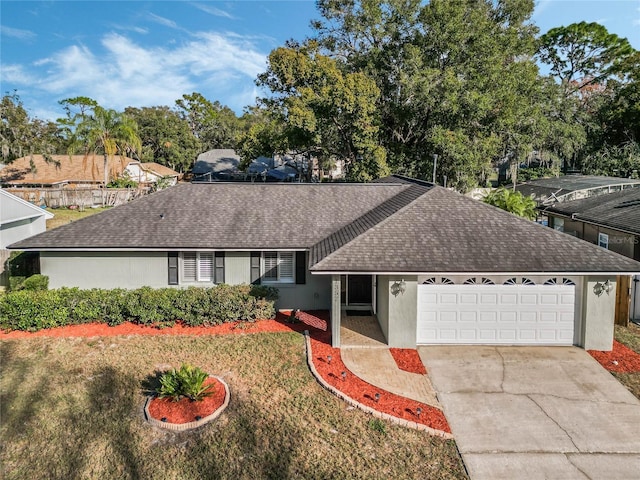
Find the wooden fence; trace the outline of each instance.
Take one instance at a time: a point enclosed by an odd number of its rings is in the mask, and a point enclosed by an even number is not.
[[[105,189],[88,187],[90,188],[7,188],[6,191],[38,206],[44,206],[52,208],[75,206],[81,208],[95,206],[115,206],[124,204],[149,192],[149,188],[139,188],[135,189],[121,188],[111,188]]]

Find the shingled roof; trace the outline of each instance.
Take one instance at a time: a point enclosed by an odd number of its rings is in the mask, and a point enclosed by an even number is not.
[[[632,188],[609,194],[561,203],[546,207],[543,211],[549,213],[555,213],[589,223],[594,223],[629,233],[640,235],[640,188]]]
[[[499,273],[522,272],[556,273],[607,272],[640,273],[640,263],[445,189],[395,176],[386,183],[358,184],[254,184],[220,183],[179,185],[17,243],[12,248],[38,250],[161,250],[212,249],[230,250],[308,249],[310,269],[315,272],[408,272],[439,273],[470,272]]]
[[[51,155],[48,162],[43,155],[26,156],[15,160],[0,170],[0,184],[11,186],[38,185],[53,185],[70,183],[97,184],[104,182],[104,160],[102,155],[91,155],[87,156],[81,155]],[[109,162],[110,173],[113,178],[120,176],[127,164],[134,161],[133,159],[116,155]]]

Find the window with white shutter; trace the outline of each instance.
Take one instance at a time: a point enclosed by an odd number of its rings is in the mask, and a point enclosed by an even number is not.
[[[195,282],[197,279],[196,275],[197,269],[197,256],[196,252],[183,252],[183,280],[186,282]]]
[[[295,257],[294,252],[263,252],[263,270],[262,281],[266,283],[295,283]]]
[[[214,276],[214,252],[182,252],[182,278],[183,282],[213,282]]]

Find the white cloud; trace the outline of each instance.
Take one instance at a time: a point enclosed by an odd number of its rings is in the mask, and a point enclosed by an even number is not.
[[[259,52],[253,39],[232,35],[209,32],[195,34],[187,41],[168,46],[143,46],[120,34],[110,33],[101,39],[102,49],[91,49],[82,44],[70,46],[28,66],[14,65],[2,66],[2,78],[15,85],[39,91],[54,100],[82,95],[93,98],[107,108],[122,109],[127,106],[171,105],[184,94],[198,91],[211,100],[220,100],[238,111],[246,104],[254,104],[256,93],[253,82],[255,77],[266,68],[266,53]]]
[[[190,4],[200,10],[211,15],[231,19],[237,18],[225,11],[215,7],[208,4],[203,4],[194,2]]]
[[[2,68],[0,70],[0,82],[4,84],[29,84],[33,83],[35,79],[27,72],[24,69],[22,65],[2,65]]]
[[[31,40],[37,37],[36,33],[32,32],[32,31],[14,28],[3,25],[0,25],[0,35],[16,38],[22,40]]]
[[[156,23],[157,23],[164,26],[175,29],[180,29],[180,28],[175,21],[160,16],[153,13],[149,13],[149,18]]]

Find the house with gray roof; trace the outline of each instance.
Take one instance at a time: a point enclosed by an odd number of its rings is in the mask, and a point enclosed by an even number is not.
[[[531,196],[538,204],[544,206],[566,201],[581,199],[610,193],[626,189],[640,187],[640,179],[623,178],[617,177],[586,175],[571,174],[556,177],[536,179],[516,185],[515,189],[520,192],[526,197]]]
[[[49,276],[51,287],[73,286],[83,288],[182,287],[217,284],[261,283],[279,288],[278,308],[327,309],[331,312],[332,343],[339,347],[341,321],[348,312],[362,310],[375,315],[389,347],[412,348],[419,344],[574,345],[608,351],[612,346],[616,275],[640,272],[638,262],[429,183],[394,175],[370,184],[225,183],[221,182],[182,184],[17,243],[10,248],[39,252],[42,273]]]

